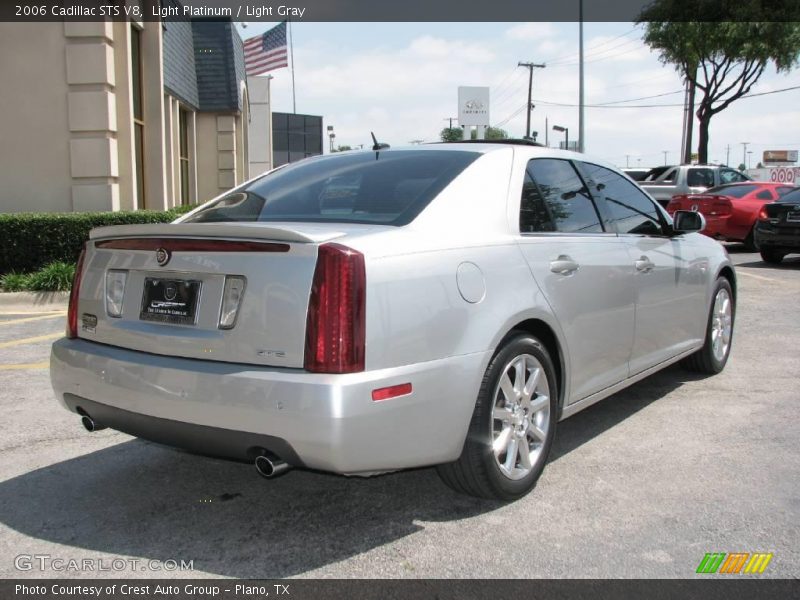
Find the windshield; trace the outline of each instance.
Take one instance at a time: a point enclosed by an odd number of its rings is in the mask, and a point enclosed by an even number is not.
[[[398,226],[408,224],[459,174],[481,154],[474,152],[443,150],[394,150],[377,152],[358,152],[305,160],[282,168],[204,207],[184,222],[263,221],[288,221],[386,224]]]

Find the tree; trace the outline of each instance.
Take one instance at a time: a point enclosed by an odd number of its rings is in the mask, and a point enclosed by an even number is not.
[[[485,135],[485,139],[490,140],[495,140],[508,139],[508,133],[504,130],[500,128],[496,128],[489,126],[486,130]],[[477,139],[477,130],[472,130],[471,135],[471,139]]]
[[[463,140],[463,131],[461,127],[447,127],[442,129],[440,133],[440,138],[442,142],[455,142]]]
[[[698,152],[700,163],[708,163],[709,128],[712,117],[725,109],[733,102],[749,93],[771,61],[779,72],[789,72],[800,60],[800,5],[794,0],[774,0],[768,3],[757,0],[740,0],[733,2],[722,0],[657,0],[641,13],[637,23],[645,23],[644,42],[658,52],[661,63],[674,65],[688,83],[694,85],[702,95],[696,113],[699,127]]]

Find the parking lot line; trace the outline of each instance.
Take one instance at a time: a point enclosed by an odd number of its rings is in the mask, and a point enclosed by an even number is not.
[[[754,278],[759,280],[766,281],[774,283],[780,282],[776,279],[759,275],[745,271],[741,270],[741,267],[737,267],[737,274],[739,274]]]
[[[33,317],[27,317],[19,319],[13,319],[4,321],[0,321],[0,326],[7,325],[29,322],[60,317],[67,313],[63,312],[58,312],[60,313]]]
[[[46,362],[32,363],[10,364],[0,364],[0,370],[27,370],[49,368],[49,362],[45,361]]]
[[[4,316],[31,315],[47,315],[66,314],[66,311],[59,309],[52,310],[30,311],[20,310],[0,311],[0,317]]]
[[[64,336],[63,331],[49,334],[32,337],[13,340],[5,342],[0,342],[0,349],[21,345],[34,343]]]

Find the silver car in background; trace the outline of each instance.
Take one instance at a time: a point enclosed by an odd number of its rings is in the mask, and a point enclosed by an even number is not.
[[[691,369],[717,374],[725,366],[731,347],[736,284],[734,269],[720,244],[695,232],[703,227],[701,214],[678,211],[674,223],[657,203],[614,167],[584,155],[521,144],[457,143],[339,154],[309,159],[276,170],[200,207],[174,224],[122,226],[93,230],[80,262],[70,300],[67,336],[53,344],[50,373],[57,398],[91,430],[106,427],[200,453],[253,462],[262,475],[273,476],[294,466],[359,476],[435,464],[447,485],[471,495],[512,500],[530,491],[545,465],[558,421],[681,359]]]

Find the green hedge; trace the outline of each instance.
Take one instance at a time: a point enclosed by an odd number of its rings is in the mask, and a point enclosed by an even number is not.
[[[96,227],[129,224],[167,223],[194,207],[179,207],[166,211],[100,212],[96,213],[32,213],[0,214],[0,237],[2,244],[0,251],[0,274],[12,272],[28,273],[56,261],[76,262],[83,243],[88,239],[90,230]]]

